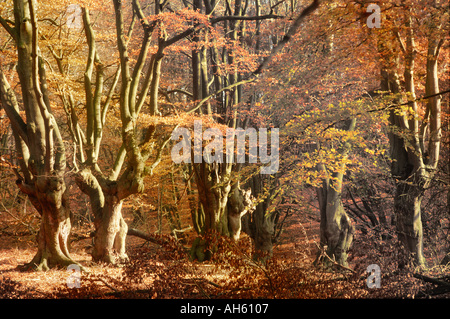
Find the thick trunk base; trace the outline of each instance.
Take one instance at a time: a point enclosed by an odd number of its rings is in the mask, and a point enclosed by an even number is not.
[[[122,216],[121,210],[123,202],[114,197],[106,200],[101,216],[95,220],[96,232],[94,239],[94,248],[92,254],[93,260],[97,262],[104,262],[110,264],[116,264],[127,261],[128,257],[126,253],[126,239],[128,227]]]
[[[272,257],[273,253],[273,248],[276,219],[276,212],[270,214],[266,214],[266,207],[265,203],[259,203],[252,213],[248,214],[243,217],[243,230],[249,235],[253,242],[254,248],[253,259],[264,263],[266,261]]]
[[[71,264],[77,264],[70,256],[68,245],[68,239],[71,229],[70,212],[65,192],[66,190],[64,180],[59,177],[56,176],[52,177],[39,177],[33,186],[34,190],[29,196],[30,200],[41,215],[41,223],[40,230],[37,237],[38,250],[31,262],[21,267],[22,270],[40,270],[44,271],[54,267],[66,267]]]
[[[254,206],[251,194],[251,190],[244,190],[239,187],[239,183],[235,186],[233,186],[230,192],[227,205],[228,230],[229,228],[230,237],[235,241],[239,240],[242,229],[242,217],[248,213],[254,212]]]

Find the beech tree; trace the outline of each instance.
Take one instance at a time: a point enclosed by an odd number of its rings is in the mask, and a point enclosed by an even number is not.
[[[140,2],[136,0],[128,7],[119,1],[113,1],[119,66],[116,72],[105,103],[110,101],[116,85],[120,79],[119,110],[122,145],[119,149],[109,175],[104,175],[98,165],[99,146],[102,138],[102,128],[105,123],[105,114],[108,104],[102,104],[103,67],[92,28],[89,21],[89,13],[87,9],[83,9],[83,21],[89,48],[89,55],[85,75],[85,85],[88,121],[85,148],[87,155],[77,179],[80,188],[90,196],[92,208],[96,217],[96,226],[95,245],[93,255],[94,259],[114,263],[117,255],[119,260],[127,258],[125,251],[125,240],[128,228],[121,214],[123,200],[134,194],[141,193],[144,189],[144,177],[152,172],[161,160],[163,149],[170,139],[170,131],[164,132],[165,125],[157,122],[147,122],[145,129],[138,127],[139,115],[145,103],[149,103],[145,116],[160,117],[159,102],[161,67],[165,49],[184,39],[199,26],[190,27],[183,24],[184,29],[180,32],[175,31],[173,35],[169,34],[170,28],[166,24],[167,19],[161,13],[163,9],[160,3],[156,1],[150,16],[143,11]],[[136,62],[132,64],[129,49],[129,42],[135,23],[138,23],[141,29],[141,43],[137,49]],[[92,82],[91,78],[94,65],[96,70],[95,91],[91,93]],[[148,54],[153,45],[154,54]],[[78,139],[78,145],[83,145],[82,140]],[[126,15],[131,12],[131,21]],[[152,163],[147,163],[151,157]],[[76,128],[76,123],[71,124]]]
[[[389,107],[389,120],[391,127],[390,139],[392,163],[391,172],[396,184],[396,191],[394,201],[394,208],[398,236],[412,262],[416,265],[422,266],[426,264],[423,252],[423,234],[421,214],[421,204],[424,193],[433,179],[438,165],[442,132],[441,121],[442,116],[438,64],[440,52],[445,40],[445,36],[448,31],[448,14],[445,10],[445,4],[437,4],[424,16],[422,10],[422,3],[413,1],[402,4],[401,11],[390,10],[387,14],[392,17],[396,16],[403,21],[403,28],[399,25],[387,25],[375,33],[378,41],[378,48],[382,61],[381,76],[382,74],[381,91],[393,93],[394,105]],[[424,107],[420,107],[421,101],[417,100],[417,64],[417,55],[422,50],[426,58],[421,68],[426,76],[422,91]],[[417,19],[421,20],[420,24]]]

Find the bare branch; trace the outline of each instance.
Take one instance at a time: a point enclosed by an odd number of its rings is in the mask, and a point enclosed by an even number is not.
[[[212,25],[223,21],[251,21],[267,20],[274,19],[281,19],[286,18],[283,16],[271,14],[267,14],[269,15],[253,16],[223,16],[212,19],[210,22]]]

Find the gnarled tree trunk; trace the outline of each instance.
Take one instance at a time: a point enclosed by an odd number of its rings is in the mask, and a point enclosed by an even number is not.
[[[92,172],[88,169],[84,169],[76,175],[76,181],[80,189],[89,196],[92,210],[94,217],[95,234],[94,239],[94,245],[92,255],[94,261],[103,262],[114,264],[119,263],[128,259],[126,252],[125,241],[128,227],[122,216],[122,208],[123,200],[118,197],[114,187],[115,183],[109,186],[100,184],[99,180],[103,182],[101,178],[96,178]]]
[[[194,164],[194,168],[199,198],[201,204],[203,208],[204,218],[203,232],[216,231],[222,235],[229,235],[227,213],[227,206],[228,196],[231,189],[230,172],[226,173],[222,172],[223,169],[229,170],[231,166],[226,164],[214,163],[208,163],[203,162],[198,164]]]
[[[242,219],[246,214],[254,211],[254,207],[251,190],[244,190],[240,188],[240,183],[238,182],[233,185],[229,195],[228,203],[228,211],[227,215],[228,221],[228,227],[231,238],[235,241],[239,240],[242,229]]]
[[[324,182],[324,186],[317,190],[320,213],[320,244],[327,256],[342,266],[347,266],[348,251],[350,248],[353,240],[354,230],[351,220],[345,211],[341,199],[341,189],[335,190],[336,185],[330,185],[329,182]],[[322,260],[316,259],[315,264],[320,261],[327,265],[331,264],[329,259],[319,255]]]
[[[128,227],[122,216],[121,208],[122,209],[123,200],[119,200],[115,195],[108,195],[105,199],[105,204],[100,216],[94,220],[96,231],[94,239],[94,247],[92,255],[94,261],[101,261],[113,264],[118,262],[127,260],[128,258],[126,251],[125,243]]]
[[[38,251],[32,261],[27,265],[40,270],[45,270],[52,266],[66,266],[75,262],[71,259],[68,248],[68,238],[71,228],[64,175],[66,167],[65,148],[56,122],[51,110],[47,89],[46,76],[43,60],[40,55],[38,44],[38,28],[35,8],[36,0],[14,0],[14,26],[2,24],[16,42],[18,57],[17,71],[19,76],[23,106],[26,117],[25,122],[19,114],[19,106],[14,92],[0,68],[0,97],[4,108],[11,122],[21,172],[15,171],[18,178],[17,184],[21,191],[28,195],[31,202],[41,216],[41,225],[38,237]]]
[[[249,214],[245,215],[243,218],[243,226],[244,230],[253,240],[255,247],[255,253],[253,257],[258,260],[262,260],[263,261],[272,256],[273,252],[273,246],[275,234],[275,228],[278,217],[278,212],[274,211],[269,213],[268,209],[271,199],[271,194],[267,195],[263,194],[264,180],[261,175],[254,175],[250,181],[251,189],[251,195],[257,198],[261,196],[264,196],[252,209]],[[271,187],[272,193],[273,191],[273,187]]]

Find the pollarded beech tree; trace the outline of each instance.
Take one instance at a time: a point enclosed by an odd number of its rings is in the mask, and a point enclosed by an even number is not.
[[[214,120],[214,124],[220,124],[230,128],[254,129],[263,124],[268,128],[271,124],[252,121],[251,110],[245,105],[255,105],[257,94],[245,95],[244,88],[247,83],[256,81],[268,64],[281,50],[299,30],[301,22],[318,8],[319,1],[314,1],[305,5],[300,11],[293,6],[289,12],[290,21],[279,22],[286,26],[279,34],[275,34],[262,41],[260,26],[268,20],[288,18],[287,13],[277,14],[278,4],[266,3],[262,5],[260,1],[255,1],[255,7],[248,6],[249,2],[237,1],[220,6],[216,1],[194,1],[194,9],[213,16],[212,20],[224,23],[215,33],[224,34],[225,45],[221,47],[213,43],[209,48],[201,45],[192,54],[193,99],[198,102],[189,112],[195,111],[200,115],[204,115]],[[256,250],[263,254],[272,254],[272,238],[274,231],[274,216],[268,217],[267,210],[269,202],[267,196],[263,191],[265,179],[255,176],[250,183],[241,182],[242,177],[241,170],[245,165],[224,158],[221,162],[208,163],[204,160],[192,164],[199,197],[199,209],[193,212],[194,220],[203,222],[198,228],[203,234],[213,231],[237,240],[243,228],[254,240]],[[193,246],[192,252],[203,258],[205,248],[209,244],[204,242],[197,248],[196,241]],[[192,40],[201,43],[206,43],[209,36],[207,32],[198,32]],[[246,225],[242,228],[241,219],[246,213],[252,217],[246,219]],[[264,203],[255,204],[255,196],[261,196]],[[223,16],[218,16],[221,11]],[[276,183],[270,187],[276,187]]]
[[[38,43],[39,34],[35,0],[14,0],[13,21],[7,17],[0,17],[0,23],[14,41],[17,51],[17,70],[20,85],[21,99],[17,97],[0,66],[0,94],[2,105],[11,122],[12,131],[18,156],[19,166],[16,170],[18,187],[23,193],[27,194],[31,202],[41,216],[41,225],[38,237],[38,252],[28,266],[40,270],[44,270],[56,265],[65,266],[75,263],[70,256],[67,241],[71,230],[70,215],[65,178],[66,168],[66,158],[65,147],[56,121],[53,115],[47,87],[46,71]],[[20,116],[22,109],[25,113],[25,117]]]
[[[83,8],[83,21],[89,52],[84,76],[87,118],[86,134],[80,134],[70,97],[66,107],[69,111],[73,136],[81,152],[79,153],[80,169],[76,179],[79,186],[90,198],[93,211],[96,218],[95,222],[96,230],[93,259],[113,263],[119,260],[126,259],[125,242],[128,227],[123,219],[121,211],[123,201],[131,195],[144,191],[144,177],[152,172],[161,159],[163,149],[170,139],[170,132],[164,132],[165,123],[145,122],[146,128],[138,127],[139,115],[145,103],[147,117],[160,117],[159,100],[161,69],[164,52],[167,48],[184,39],[198,28],[207,27],[201,22],[193,26],[189,25],[189,16],[182,19],[181,25],[171,26],[169,17],[162,14],[163,8],[159,2],[155,2],[154,7],[146,7],[150,12],[145,13],[138,0],[133,0],[128,6],[120,1],[113,1],[115,18],[113,25],[115,26],[119,66],[114,75],[107,94],[103,100],[104,65],[101,60],[101,51],[96,43],[94,29],[90,21],[88,8]],[[102,133],[105,123],[105,118],[116,84],[120,84],[119,93],[120,126],[122,142],[109,174],[102,172],[99,163],[100,146],[102,142]],[[133,46],[134,55],[130,54],[129,44],[136,32],[142,42]],[[136,24],[140,27],[139,31],[134,30]],[[95,81],[92,80],[95,68]]]

